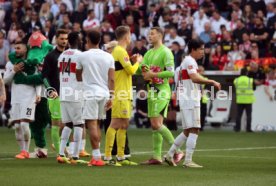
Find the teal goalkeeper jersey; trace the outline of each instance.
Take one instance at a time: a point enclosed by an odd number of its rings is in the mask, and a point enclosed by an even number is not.
[[[158,97],[159,98],[166,99],[170,99],[171,97],[171,91],[168,79],[174,76],[174,57],[170,49],[163,45],[162,45],[157,49],[150,49],[144,56],[143,62],[141,63],[138,71],[136,72],[141,75],[142,70],[142,66],[146,65],[149,69],[153,71],[158,73],[158,78],[154,78],[149,84],[151,84],[148,86],[149,90],[148,94],[148,98],[151,99],[151,94],[155,96],[154,97],[155,99],[157,95]],[[157,93],[153,94],[151,90],[153,90],[152,86],[154,86],[154,89],[158,91],[158,95]]]

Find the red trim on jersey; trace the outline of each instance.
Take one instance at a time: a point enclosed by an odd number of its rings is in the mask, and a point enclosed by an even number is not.
[[[217,111],[223,111],[223,112],[228,110],[226,109],[228,108],[217,108]]]
[[[186,69],[183,69],[181,72],[181,80],[185,80],[190,79],[188,72]]]
[[[72,73],[76,73],[76,63],[74,62],[70,62],[70,72]],[[66,67],[68,62],[60,62],[60,69],[59,67],[60,72],[63,72],[63,67]]]

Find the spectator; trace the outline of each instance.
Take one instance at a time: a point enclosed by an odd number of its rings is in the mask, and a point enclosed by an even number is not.
[[[269,18],[273,17],[275,15],[274,10],[274,4],[272,3],[268,3],[267,6],[267,10],[266,19],[269,20]]]
[[[206,22],[204,25],[204,31],[200,33],[199,37],[205,44],[210,42],[211,38],[210,39],[211,31],[211,26],[210,22]]]
[[[231,19],[229,23],[229,31],[232,32],[236,29],[237,25],[237,20],[238,22],[239,17],[237,12],[233,11],[231,14]]]
[[[137,40],[137,38],[138,38],[140,34],[139,31],[139,27],[134,21],[134,17],[132,15],[128,15],[126,18],[126,25],[129,26],[132,37],[132,38],[136,38],[133,40]]]
[[[4,30],[2,29],[0,29],[0,69],[4,69],[6,64],[9,59],[8,58],[9,50],[9,46],[8,46],[4,44],[5,42],[5,36],[6,34]]]
[[[53,21],[53,15],[50,10],[50,4],[46,2],[47,3],[43,3],[39,13],[39,18],[42,25],[45,26],[47,20],[49,20]]]
[[[232,46],[232,39],[230,33],[228,31],[224,31],[222,35],[222,39],[221,44],[223,52],[223,53],[228,54],[228,52],[231,50]]]
[[[242,37],[242,41],[240,45],[239,46],[239,50],[243,52],[245,54],[245,58],[248,59],[252,58],[251,57],[251,53],[252,49],[250,38],[248,34],[247,33],[243,33]]]
[[[274,24],[274,30],[273,28],[274,32],[272,38],[271,44],[272,46],[271,45],[272,49],[272,56],[275,57],[276,57],[276,21]]]
[[[49,43],[52,43],[52,40],[56,32],[55,26],[53,25],[51,20],[47,20],[45,23],[45,25],[43,29],[43,33],[46,38],[48,38]]]
[[[178,42],[182,50],[183,48],[184,50],[185,43],[184,39],[178,35],[177,34],[177,30],[175,28],[171,28],[169,32],[169,35],[165,36],[165,41],[168,41],[165,44],[166,46],[170,48],[172,47],[172,43],[174,42]]]
[[[59,7],[59,12],[56,17],[56,23],[59,28],[63,23],[63,17],[67,12],[67,5],[65,3],[61,3]]]
[[[275,66],[273,70],[272,68],[267,74],[267,78],[265,82],[265,86],[264,88],[265,92],[269,99],[271,101],[275,100],[276,102],[276,70]],[[273,91],[272,93],[272,90],[271,92],[269,87],[271,87]]]
[[[7,38],[10,44],[11,42],[13,44],[18,37],[17,26],[14,22],[11,26],[9,32],[8,30],[8,34]]]
[[[135,42],[135,46],[132,51],[132,54],[139,54],[143,56],[145,56],[143,55],[147,52],[147,48],[145,47],[144,46],[142,40],[138,40]]]
[[[144,90],[140,90],[139,92],[138,90],[137,96],[138,96],[136,100],[136,111],[134,115],[134,117],[135,123],[137,128],[143,128],[141,127],[145,126],[145,128],[149,128],[150,126],[149,120],[147,114],[147,101],[145,92],[147,92]]]
[[[19,19],[17,18],[23,18],[24,16],[24,14],[21,8],[20,8],[18,3],[17,0],[12,0],[11,3],[11,8],[9,8],[6,12],[4,22],[5,20],[6,30],[7,32],[10,28],[11,24],[15,22],[15,23],[19,22]]]
[[[229,61],[227,56],[223,51],[221,45],[217,45],[216,49],[215,50],[211,56],[211,62],[213,71],[214,70],[224,70],[225,67]]]
[[[141,37],[147,37],[149,33],[150,29],[148,25],[149,24],[146,24],[145,20],[142,18],[138,20],[139,26],[139,32],[140,34],[139,39],[141,39]]]
[[[250,5],[252,9],[253,12],[258,12],[260,9],[265,15],[266,13],[266,5],[264,1],[265,0],[249,0],[248,5]]]
[[[123,15],[122,17],[121,12],[119,6],[115,6],[114,9],[114,11],[110,14],[107,15],[107,19],[109,23],[110,21],[110,25],[111,24],[113,29],[117,29],[115,28],[121,25],[122,25]]]
[[[216,33],[213,31],[211,31],[210,36],[210,42],[207,44],[210,44],[210,48],[213,49],[215,49],[218,44]]]
[[[157,8],[155,4],[151,4],[149,10],[148,20],[150,28],[151,27],[158,26],[158,22],[160,15],[157,10]]]
[[[184,53],[183,48],[182,50],[178,42],[174,41],[172,44],[172,45],[171,49],[174,56],[174,63],[175,69],[179,66],[180,66],[181,63],[183,59]]]
[[[245,5],[242,18],[243,22],[244,22],[247,29],[251,30],[251,29],[253,26],[252,20],[253,21],[255,16],[254,13],[253,11],[252,13],[252,9],[251,6],[247,4],[248,5]]]
[[[257,63],[253,61],[252,60],[249,64],[249,66],[244,67],[242,70],[243,72],[244,70],[247,76],[254,79],[254,83],[256,86],[263,85],[265,82],[266,77],[264,71],[263,73],[263,69],[260,67],[259,67],[258,63]],[[254,88],[255,90],[255,87]]]
[[[271,39],[274,33],[274,24],[276,21],[276,5],[274,5],[274,10],[273,14],[274,12],[273,16],[268,19],[267,26],[269,33]]]
[[[60,8],[59,7],[61,3],[61,0],[54,0],[54,2],[51,6],[51,9],[50,10],[54,17],[55,19],[57,17],[60,11]]]
[[[200,35],[204,30],[205,25],[208,21],[209,23],[209,20],[205,13],[203,8],[200,8],[198,12],[198,16],[197,16],[194,14],[193,28],[195,32],[199,37]]]
[[[263,19],[259,17],[256,17],[255,20],[255,26],[250,36],[250,40],[253,41],[257,42],[259,50],[259,57],[264,57],[266,56],[267,44],[268,35],[268,31],[264,25],[263,23]]]
[[[229,22],[221,16],[217,10],[215,12],[214,10],[211,20],[211,24],[212,30],[216,32],[216,34],[221,34],[220,29],[221,25],[225,25],[227,30],[229,30]]]
[[[178,29],[178,35],[182,37],[184,39],[185,43],[186,43],[192,39],[192,30],[189,28],[187,20],[183,19],[181,22],[180,29]]]
[[[33,29],[35,26],[39,27],[40,30],[42,30],[42,24],[40,22],[39,17],[37,12],[33,11],[31,16],[31,20],[30,21],[25,23],[25,28],[28,33],[31,33]]]
[[[252,42],[251,47],[252,49],[250,55],[250,59],[259,59],[260,55],[259,54],[259,50],[258,46],[256,42]]]
[[[70,30],[72,29],[72,23],[70,21],[70,14],[67,12],[63,14],[62,19],[62,25],[59,27],[61,28],[71,29]]]
[[[158,23],[159,27],[163,28],[168,25],[171,25],[172,21],[171,23],[171,16],[169,12],[165,12],[162,14],[163,15],[159,17]]]
[[[239,50],[239,46],[237,42],[233,42],[232,45],[231,50],[228,54],[229,63],[226,65],[225,70],[234,70],[235,61],[245,59],[245,54],[241,51]]]
[[[88,10],[87,14],[87,18],[88,19],[84,20],[83,24],[83,28],[85,32],[86,32],[94,28],[96,28],[100,26],[100,23],[98,19],[96,19],[95,15],[94,10],[90,9],[91,10]]]
[[[26,10],[25,8],[25,13],[23,19],[22,17],[22,21],[25,25],[26,23],[31,21],[32,13],[32,9],[31,8],[27,8]]]
[[[199,66],[202,66],[204,69],[209,70],[210,70],[210,65],[211,51],[211,47],[210,43],[206,43],[208,44],[205,44],[204,49],[204,57],[201,59],[203,60],[197,61]]]
[[[105,9],[104,5],[105,7],[105,2],[100,0],[97,0],[90,2],[92,6],[91,8],[94,9],[95,13],[95,17],[101,22],[102,22],[104,18],[104,13]]]
[[[236,23],[236,28],[233,32],[233,37],[234,41],[238,42],[239,44],[242,43],[243,39],[243,35],[244,33],[248,33],[248,31],[245,27],[244,24],[241,19],[238,19]]]
[[[86,18],[86,14],[87,15],[85,6],[83,2],[81,2],[78,4],[78,8],[77,11],[74,11],[71,17],[71,21],[74,23],[77,22],[81,24],[81,26],[83,22]]]

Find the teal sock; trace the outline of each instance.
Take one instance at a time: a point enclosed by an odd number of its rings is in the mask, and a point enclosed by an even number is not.
[[[60,129],[59,126],[52,126],[51,130],[51,134],[52,142],[54,145],[57,153],[59,153],[60,142],[59,129]]]
[[[170,146],[173,145],[174,141],[174,138],[170,130],[164,125],[162,125],[157,131],[161,134],[164,139],[168,142]]]
[[[153,158],[160,160],[162,160],[162,146],[163,138],[161,134],[156,130],[153,130],[152,132],[153,148],[154,153]]]

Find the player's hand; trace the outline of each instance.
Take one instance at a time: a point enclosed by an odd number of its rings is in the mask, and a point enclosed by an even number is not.
[[[1,95],[0,98],[0,105],[3,105],[5,103],[6,99],[6,95]]]
[[[22,62],[19,63],[14,65],[13,69],[15,73],[16,72],[17,74],[17,72],[21,72],[24,68],[24,63]]]
[[[112,100],[110,98],[110,101],[109,99],[105,105],[105,111],[107,111],[112,108]]]
[[[149,81],[147,80],[152,80],[153,76],[154,78],[155,73],[150,70],[146,72],[144,72],[142,73],[144,80]]]
[[[219,90],[221,90],[221,84],[218,82],[214,81],[213,84],[213,86]]]
[[[36,101],[35,102],[36,104],[40,103],[41,99],[41,96],[36,96]]]
[[[52,99],[56,99],[58,97],[58,93],[55,91],[53,91],[51,92],[49,97]]]
[[[137,63],[141,63],[143,59],[142,55],[138,54],[135,54],[130,57],[130,58],[132,62]]]

